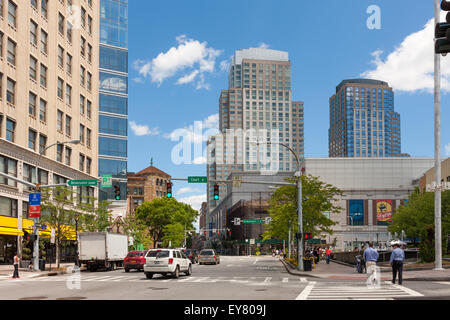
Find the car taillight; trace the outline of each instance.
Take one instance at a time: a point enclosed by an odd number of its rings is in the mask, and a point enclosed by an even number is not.
[[[216,256],[212,257],[215,259],[216,259]]]
[[[171,258],[169,258],[168,264],[172,264],[173,263],[173,259]]]
[[[189,255],[189,257],[192,257],[194,255]]]

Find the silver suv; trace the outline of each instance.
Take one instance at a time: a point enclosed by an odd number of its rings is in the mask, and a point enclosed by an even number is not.
[[[152,249],[147,252],[146,259],[144,267],[144,272],[147,278],[150,279],[152,278],[154,274],[162,274],[164,277],[170,274],[176,278],[179,278],[180,272],[184,272],[189,277],[192,273],[192,264],[190,260],[181,250],[175,249]]]

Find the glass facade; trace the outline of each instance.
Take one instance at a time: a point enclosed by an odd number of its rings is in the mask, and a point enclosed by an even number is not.
[[[114,178],[119,179],[114,181],[114,184],[120,184],[121,199],[126,199],[127,148],[128,104],[128,0],[100,0],[100,62],[99,85],[99,175],[112,174]],[[115,199],[114,188],[102,188],[100,194],[100,201]]]
[[[401,156],[400,115],[394,112],[394,93],[387,83],[381,81],[365,79],[357,79],[353,80],[345,80],[337,87],[336,94],[331,97],[330,104],[329,157],[396,157]]]

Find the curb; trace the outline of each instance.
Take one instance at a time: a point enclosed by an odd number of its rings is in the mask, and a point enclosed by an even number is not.
[[[296,272],[295,273],[290,269],[295,269],[290,263],[284,260],[281,259],[278,261],[282,262],[286,269],[289,274],[297,276],[302,276],[315,278],[319,279],[323,279],[321,277],[309,274]]]

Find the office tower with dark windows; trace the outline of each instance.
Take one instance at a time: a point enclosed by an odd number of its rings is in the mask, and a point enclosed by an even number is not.
[[[100,0],[100,28],[99,65],[99,157],[99,176],[111,174],[115,180],[113,184],[120,186],[121,200],[126,201],[127,174],[128,100],[128,0]],[[102,188],[100,194],[100,200],[110,200],[115,199],[114,188]]]
[[[221,91],[219,102],[219,124],[220,134],[209,138],[208,145],[208,160],[207,171],[209,179],[226,180],[232,172],[243,172],[273,170],[280,172],[292,171],[297,170],[297,164],[291,152],[277,143],[282,143],[293,149],[300,158],[304,157],[304,109],[303,102],[293,102],[291,86],[291,65],[288,52],[258,48],[250,48],[236,51],[229,68],[228,89]],[[258,145],[249,138],[249,130],[254,130],[264,135],[268,142],[277,142],[272,144],[263,143]],[[208,210],[213,209],[220,201],[214,201],[214,183],[208,183]],[[220,189],[220,200],[227,194],[226,188],[223,184]],[[240,135],[240,130],[245,135]]]
[[[394,111],[394,93],[391,87],[386,82],[368,79],[352,79],[343,81],[336,87],[336,93],[330,99],[329,157],[409,157],[409,155],[401,153],[400,120],[400,115]]]

